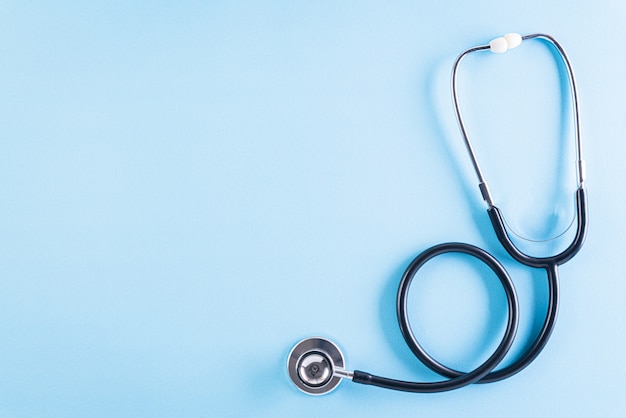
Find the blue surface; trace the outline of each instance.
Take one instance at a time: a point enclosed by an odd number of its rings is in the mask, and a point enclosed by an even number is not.
[[[0,411],[2,417],[61,416],[436,416],[624,416],[626,376],[624,218],[626,131],[623,39],[626,8],[624,1],[527,1],[516,4],[481,0],[473,2],[233,2],[1,2],[0,7]],[[511,352],[518,355],[540,325],[546,294],[544,275],[515,265],[498,244],[491,229],[453,116],[449,85],[451,65],[460,51],[508,32],[548,32],[560,40],[570,55],[580,88],[582,130],[588,170],[590,231],[582,253],[561,269],[562,301],[557,329],[544,352],[526,371],[504,382],[435,395],[396,393],[344,382],[329,396],[311,398],[297,391],[286,376],[285,361],[291,346],[302,338],[318,334],[338,341],[350,367],[401,379],[433,380],[438,378],[412,357],[395,324],[395,292],[403,268],[417,253],[441,241],[463,241],[482,246],[503,261],[515,279],[522,310],[519,338]],[[502,56],[468,57],[459,76],[462,104],[492,191],[519,233],[542,240],[567,227],[572,215],[573,165],[571,133],[567,89],[554,55],[538,41]],[[479,266],[451,256],[428,265],[411,293],[414,326],[432,355],[456,367],[470,368],[487,355],[501,335],[506,309],[498,283]]]

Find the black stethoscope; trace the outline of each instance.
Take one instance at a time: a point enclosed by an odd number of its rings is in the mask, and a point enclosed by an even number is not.
[[[586,237],[587,221],[586,192],[584,188],[585,170],[580,137],[578,98],[576,85],[570,62],[562,46],[551,36],[544,34],[534,34],[522,36],[518,34],[508,34],[492,41],[488,44],[467,49],[455,61],[452,74],[452,90],[454,107],[459,126],[477,176],[481,193],[488,206],[487,212],[498,239],[509,254],[518,262],[529,267],[546,269],[549,293],[548,309],[542,328],[530,347],[512,364],[497,371],[493,371],[509,351],[515,337],[518,325],[519,307],[515,288],[506,270],[492,255],[477,247],[463,243],[445,243],[432,247],[416,257],[409,265],[403,275],[399,286],[396,308],[399,325],[404,339],[416,357],[431,369],[449,379],[436,382],[410,382],[381,377],[362,371],[349,371],[345,369],[344,358],[338,347],[327,339],[317,337],[304,339],[294,346],[288,357],[287,364],[289,376],[295,385],[307,394],[318,395],[331,391],[345,378],[354,382],[396,390],[421,393],[441,392],[456,389],[472,383],[489,383],[505,379],[519,372],[531,363],[545,347],[554,327],[558,310],[559,296],[558,266],[570,260],[581,248]],[[502,214],[494,203],[478,163],[462,118],[457,97],[457,70],[462,59],[473,52],[490,50],[495,53],[502,53],[519,46],[524,40],[541,38],[554,46],[564,62],[570,83],[573,106],[577,160],[577,177],[578,187],[576,191],[577,229],[571,244],[559,254],[548,257],[532,257],[519,250],[509,237]],[[444,253],[462,253],[472,256],[485,263],[498,277],[504,289],[508,304],[508,320],[502,340],[489,358],[471,372],[463,372],[447,367],[430,356],[418,342],[411,328],[407,311],[407,297],[411,283],[419,269],[429,260]]]

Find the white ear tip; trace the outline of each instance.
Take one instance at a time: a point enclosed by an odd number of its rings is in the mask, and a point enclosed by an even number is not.
[[[505,39],[507,43],[508,49],[512,49],[518,46],[522,43],[522,37],[520,34],[516,33],[509,33],[505,35],[504,36],[504,40]]]
[[[506,39],[504,37],[500,37],[493,40],[489,43],[489,45],[491,52],[496,53],[502,53],[506,52],[508,48],[508,44]]]

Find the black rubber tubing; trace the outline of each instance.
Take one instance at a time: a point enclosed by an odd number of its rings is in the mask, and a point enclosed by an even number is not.
[[[545,318],[541,329],[534,341],[520,357],[515,362],[508,366],[499,370],[491,372],[474,383],[491,383],[506,379],[520,372],[536,359],[547,343],[550,338],[556,323],[558,313],[559,301],[559,289],[558,272],[557,268],[554,264],[551,269],[546,269],[548,278],[548,305]],[[411,341],[406,339],[416,340],[408,327],[406,335],[404,329],[407,324],[400,324],[405,340],[416,356],[423,363],[432,370],[440,374],[449,378],[453,378],[464,374],[463,372],[449,368],[436,360],[421,348],[418,343],[416,348]]]
[[[536,358],[546,345],[555,326],[559,304],[559,287],[558,266],[570,260],[580,249],[585,241],[588,224],[586,191],[581,185],[576,192],[577,212],[577,232],[571,244],[562,253],[549,257],[531,257],[518,250],[508,236],[502,216],[497,206],[489,208],[488,213],[498,239],[505,249],[516,261],[533,268],[546,269],[548,285],[548,307],[542,328],[534,341],[519,358],[510,365],[499,370],[493,371],[506,355],[515,337],[519,312],[517,298],[514,287],[507,272],[495,258],[480,248],[464,243],[446,243],[432,247],[416,257],[407,268],[401,281],[398,293],[397,306],[398,321],[403,337],[416,357],[432,370],[450,379],[438,382],[410,382],[380,377],[366,372],[354,371],[353,382],[372,385],[395,390],[424,393],[442,392],[459,388],[472,383],[489,383],[503,380],[516,374],[525,368]],[[504,287],[509,308],[507,327],[501,342],[495,351],[486,361],[471,372],[463,372],[447,367],[430,356],[420,345],[411,330],[406,311],[406,301],[410,285],[419,268],[428,260],[438,255],[450,252],[464,253],[475,257],[487,264],[496,274]]]
[[[511,279],[505,269],[495,258],[485,251],[469,244],[461,243],[444,243],[430,248],[419,255],[409,264],[403,276],[398,290],[397,305],[398,321],[405,340],[415,355],[426,365],[435,371],[450,378],[448,380],[433,382],[411,382],[381,377],[362,371],[354,371],[352,380],[357,383],[372,385],[390,389],[410,392],[427,393],[442,392],[456,389],[485,379],[496,366],[501,362],[508,352],[514,340],[517,330],[519,315],[519,306],[515,289]],[[407,299],[410,286],[418,270],[429,260],[439,255],[450,252],[463,253],[474,257],[485,263],[498,277],[504,289],[508,304],[508,317],[506,329],[499,345],[493,353],[487,360],[472,371],[465,373],[451,369],[441,364],[428,355],[415,338],[410,327],[407,311]],[[543,346],[542,345],[534,356],[525,355],[522,359],[528,358],[527,364],[534,359]],[[548,327],[548,338],[552,327]],[[521,359],[513,365],[520,363]]]

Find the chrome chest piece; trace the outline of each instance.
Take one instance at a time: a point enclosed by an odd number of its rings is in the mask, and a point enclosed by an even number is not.
[[[298,389],[308,394],[315,395],[321,395],[332,391],[341,381],[342,377],[351,377],[351,372],[344,371],[344,358],[342,353],[338,347],[330,341],[323,338],[313,337],[301,341],[293,347],[288,357],[287,368],[291,379]]]

